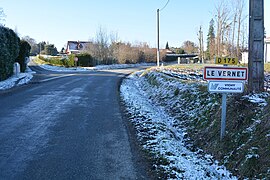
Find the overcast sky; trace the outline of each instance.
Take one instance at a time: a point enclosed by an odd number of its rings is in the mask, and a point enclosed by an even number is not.
[[[156,47],[156,10],[161,8],[166,4],[167,0],[78,0],[24,0],[0,0],[0,7],[2,7],[6,15],[5,26],[12,29],[16,29],[20,36],[29,36],[33,38],[38,42],[45,41],[55,44],[59,51],[64,46],[68,40],[76,40],[84,41],[94,38],[99,26],[107,29],[108,33],[113,32],[117,32],[120,40],[132,42],[148,42],[152,47]],[[197,43],[197,33],[201,24],[204,32],[204,38],[206,41],[206,36],[211,18],[213,17],[218,0],[170,0],[166,8],[160,12],[160,38],[161,48],[165,47],[167,40],[170,46],[180,47],[185,40],[190,40]],[[265,0],[265,24],[267,36],[270,36],[270,0]],[[248,12],[248,0],[245,11],[246,15]]]

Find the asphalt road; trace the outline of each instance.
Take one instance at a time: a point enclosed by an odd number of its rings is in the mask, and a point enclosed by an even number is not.
[[[128,132],[121,113],[119,101],[119,94],[118,90],[120,79],[135,69],[131,69],[112,71],[101,71],[81,73],[57,73],[43,70],[33,67],[37,72],[31,84],[5,91],[0,93],[0,179],[110,179],[148,179],[145,167],[139,162],[138,157],[130,142]]]

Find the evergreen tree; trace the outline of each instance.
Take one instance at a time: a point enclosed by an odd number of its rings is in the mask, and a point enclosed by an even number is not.
[[[206,49],[207,58],[211,60],[211,58],[212,60],[214,56],[215,40],[214,25],[214,21],[212,18],[209,24],[209,28],[207,36],[207,51]]]
[[[20,47],[19,54],[16,60],[16,63],[17,61],[20,65],[20,70],[23,72],[25,72],[27,66],[26,62],[26,58],[30,56],[31,45],[26,41],[22,40],[20,42]]]
[[[54,56],[57,55],[58,52],[56,47],[52,44],[47,44],[46,46],[45,44],[44,52],[46,55],[50,55]]]
[[[170,49],[168,43],[167,41],[165,49],[169,50]]]

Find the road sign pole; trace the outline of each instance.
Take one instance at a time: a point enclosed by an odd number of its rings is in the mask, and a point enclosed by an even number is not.
[[[226,125],[226,108],[227,110],[226,105],[227,107],[226,103],[227,99],[227,95],[226,93],[222,93],[222,110],[221,125],[221,132],[220,137],[221,141],[223,139],[225,135]]]

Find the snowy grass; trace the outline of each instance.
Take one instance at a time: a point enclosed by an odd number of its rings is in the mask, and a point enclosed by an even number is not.
[[[150,152],[156,161],[155,166],[158,170],[163,172],[166,179],[237,179],[231,175],[231,173],[223,166],[219,166],[217,161],[213,160],[212,156],[208,155],[202,155],[201,150],[193,151],[189,150],[186,146],[185,137],[186,139],[186,129],[181,126],[176,119],[168,114],[163,107],[149,99],[149,94],[156,95],[155,88],[151,88],[150,86],[162,87],[166,86],[168,87],[176,85],[170,81],[163,81],[166,77],[154,72],[153,78],[144,78],[140,77],[140,74],[134,74],[124,81],[121,87],[121,93],[127,105],[128,111],[132,115],[131,119],[136,128],[139,141],[142,143],[144,148]],[[173,88],[166,88],[164,91],[159,91],[161,97],[166,96],[174,96],[174,92]],[[179,83],[177,88],[181,91],[184,89],[190,89],[190,86],[183,83]],[[156,83],[162,81],[160,79],[167,84],[162,84]],[[171,89],[171,93],[167,91],[169,89]]]
[[[270,152],[269,139],[270,129],[268,120],[270,116],[269,99],[269,93],[242,96],[242,95],[235,96],[231,95],[228,97],[227,126],[226,136],[224,140],[220,142],[220,114],[221,110],[220,106],[221,96],[218,94],[209,94],[207,91],[207,83],[202,80],[201,71],[196,69],[175,69],[171,67],[169,68],[154,68],[140,73],[134,74],[124,81],[121,87],[121,93],[126,105],[132,121],[137,131],[138,138],[142,145],[154,159],[156,169],[166,174],[161,178],[172,179],[226,179],[235,178],[226,169],[222,164],[226,165],[231,171],[240,178],[254,178],[267,179],[269,176],[269,156]],[[219,160],[220,164],[215,160]]]

